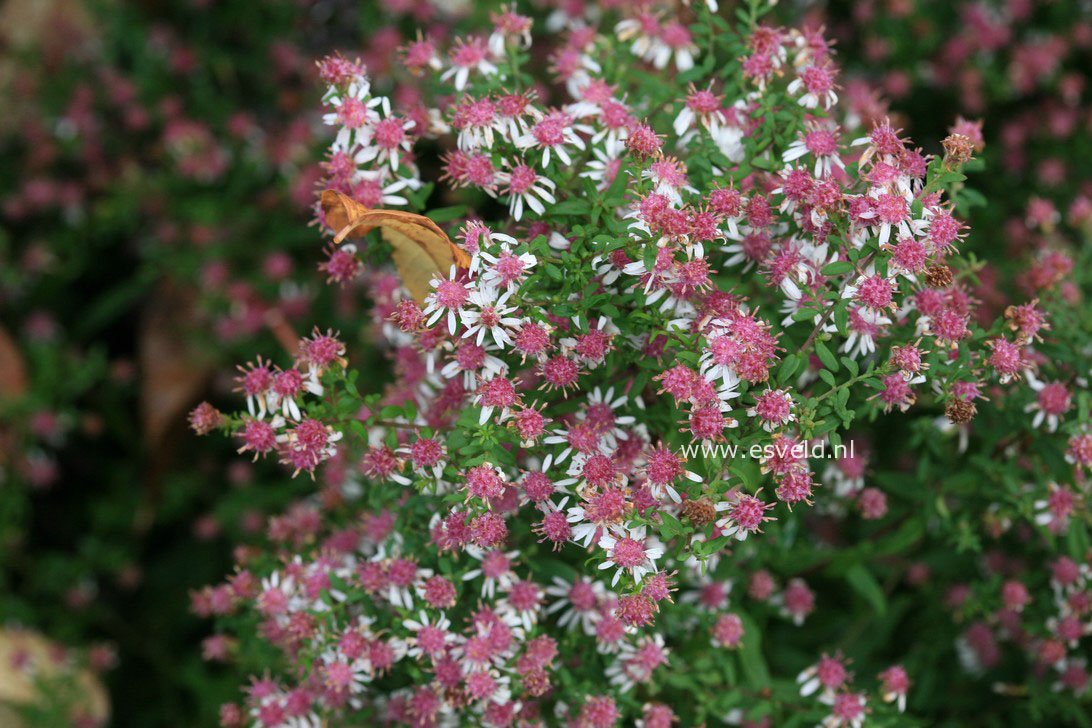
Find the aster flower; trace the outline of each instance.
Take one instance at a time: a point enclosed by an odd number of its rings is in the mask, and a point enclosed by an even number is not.
[[[508,165],[510,170],[498,173],[498,178],[506,187],[503,193],[509,200],[509,212],[517,222],[522,218],[525,205],[539,215],[544,215],[546,210],[545,204],[555,205],[554,191],[557,185],[550,179],[540,175],[531,167],[522,162]]]
[[[669,651],[664,645],[664,640],[661,634],[655,633],[651,635],[641,637],[638,643],[623,643],[612,664],[607,667],[605,674],[611,684],[617,686],[620,692],[625,693],[633,689],[636,685],[648,683],[654,670],[661,665],[666,665]]]
[[[520,627],[527,632],[531,631],[538,622],[542,599],[544,593],[540,586],[531,579],[514,581],[502,589],[506,592],[506,596],[497,602],[497,612],[505,622],[514,627]]]
[[[904,668],[899,665],[895,665],[880,673],[879,678],[882,683],[882,699],[886,702],[896,702],[899,712],[905,712],[907,694],[909,689],[910,681]]]
[[[846,691],[833,696],[825,697],[822,701],[831,705],[831,713],[822,720],[821,728],[859,728],[863,726],[868,711],[866,707],[867,703],[865,694]]]
[[[463,308],[469,302],[471,290],[463,283],[458,280],[456,267],[453,263],[447,278],[436,276],[430,281],[430,285],[437,290],[428,294],[425,299],[426,305],[422,312],[428,317],[427,325],[432,326],[446,315],[450,335],[456,334],[457,315],[461,314]]]
[[[811,65],[800,70],[799,75],[789,83],[786,89],[791,96],[803,92],[798,99],[799,104],[807,108],[820,108],[827,109],[837,103],[838,98],[835,91],[834,70],[831,65]]]
[[[515,306],[506,305],[513,292],[510,288],[502,293],[495,287],[480,287],[470,292],[468,299],[468,307],[459,311],[460,319],[466,330],[463,334],[463,338],[473,338],[480,347],[488,333],[499,348],[510,347],[515,343],[509,332],[520,326],[520,319],[509,315],[517,310]]]
[[[813,175],[817,178],[824,178],[830,176],[835,167],[841,170],[845,169],[838,149],[838,127],[830,130],[822,126],[811,125],[803,134],[790,144],[783,154],[782,159],[785,163],[791,163],[809,155],[815,160]]]
[[[755,396],[755,405],[747,410],[747,414],[752,417],[758,417],[762,422],[763,429],[771,432],[797,419],[792,410],[792,396],[784,390],[778,389],[776,390],[768,390]]]
[[[531,30],[533,23],[531,18],[517,14],[514,9],[515,5],[504,5],[499,12],[490,12],[490,19],[494,27],[493,31],[488,40],[488,47],[493,56],[499,57],[503,56],[509,43],[519,48],[525,49],[530,47],[532,43]]]
[[[449,60],[451,65],[441,76],[441,81],[453,80],[456,91],[464,91],[472,71],[485,75],[497,75],[498,69],[492,61],[492,55],[485,40],[479,37],[473,37],[467,38],[457,37],[454,44],[449,53]]]
[[[515,290],[537,264],[538,260],[533,254],[526,252],[517,255],[511,251],[518,243],[510,236],[498,234],[491,234],[491,242],[499,241],[499,247],[496,254],[484,251],[480,253],[480,258],[483,264],[489,264],[481,275],[480,280],[483,285],[496,287],[510,292]]]
[[[768,520],[776,520],[772,517],[765,515],[766,511],[774,507],[773,503],[765,503],[757,497],[759,492],[754,495],[733,491],[722,501],[728,505],[717,509],[723,511],[724,515],[716,521],[716,525],[723,536],[732,536],[741,541],[746,539],[749,534],[761,532],[761,524]]]
[[[484,549],[470,544],[465,551],[471,557],[481,562],[480,567],[466,571],[462,577],[463,581],[470,581],[482,577],[481,596],[491,599],[495,596],[497,589],[505,590],[513,584],[516,576],[512,568],[519,556],[519,550],[504,551],[493,549]]]
[[[573,524],[573,540],[586,548],[598,541],[608,529],[625,531],[622,523],[631,510],[631,506],[622,490],[617,488],[607,488],[599,492],[588,496],[583,504],[567,508],[569,522]]]
[[[450,631],[451,621],[442,614],[431,616],[423,609],[418,612],[416,617],[403,620],[402,625],[413,633],[414,637],[409,640],[408,645],[407,656],[416,659],[427,657],[433,660],[443,655],[451,645],[455,644],[457,636]]]
[[[332,110],[323,116],[323,122],[328,125],[340,127],[333,145],[334,150],[348,150],[355,145],[366,145],[370,141],[372,131],[371,126],[378,117],[375,109],[383,103],[384,97],[370,97],[370,84],[365,76],[358,76],[346,86],[343,92],[332,88],[324,98],[324,103]]]
[[[542,167],[549,167],[552,153],[556,155],[564,165],[572,165],[572,159],[569,154],[569,148],[574,148],[582,151],[586,148],[583,140],[576,133],[578,129],[588,134],[594,132],[590,127],[574,125],[572,117],[564,112],[552,111],[536,122],[527,133],[515,139],[514,143],[518,149],[525,150],[533,148],[540,149],[542,153]]]
[[[1037,393],[1036,400],[1025,407],[1025,412],[1035,412],[1031,427],[1040,427],[1045,421],[1048,432],[1056,432],[1062,415],[1070,409],[1072,397],[1068,389],[1062,382],[1043,382],[1036,377],[1033,372],[1029,369],[1026,374],[1030,388]]]
[[[691,33],[687,27],[676,21],[672,21],[661,27],[658,37],[654,39],[646,57],[658,69],[666,68],[673,56],[676,69],[680,72],[685,72],[693,68],[695,64],[695,57],[699,52],[699,47],[693,41]]]
[[[411,119],[403,119],[391,113],[389,100],[385,97],[381,97],[382,101],[381,106],[383,113],[373,118],[370,138],[363,148],[354,154],[354,160],[359,164],[375,163],[380,165],[389,164],[391,172],[397,171],[401,157],[412,150],[413,140],[408,132],[415,128],[416,122]]]
[[[446,379],[459,379],[467,391],[476,391],[480,381],[487,381],[506,372],[508,368],[504,361],[492,354],[498,349],[492,340],[484,341],[481,345],[462,337],[456,342],[443,342],[444,351],[453,352],[451,359],[440,369],[440,375]]]
[[[629,571],[635,582],[640,582],[645,574],[656,570],[655,560],[663,556],[663,549],[647,544],[644,525],[616,534],[609,531],[603,533],[598,542],[599,546],[608,552],[607,560],[600,564],[599,569],[617,567],[611,583],[612,586],[616,585],[624,571]]]
[[[796,681],[800,686],[800,694],[805,697],[812,695],[822,688],[821,696],[833,697],[838,690],[849,681],[850,676],[843,661],[840,656],[832,657],[824,654],[818,662],[805,669],[797,676]]]
[[[696,121],[711,134],[715,136],[719,133],[723,120],[721,113],[722,96],[715,95],[710,89],[700,90],[691,83],[682,108],[673,123],[673,128],[677,136],[683,137]]]

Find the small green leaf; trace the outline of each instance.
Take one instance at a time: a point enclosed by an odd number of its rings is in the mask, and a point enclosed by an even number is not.
[[[587,200],[581,199],[568,199],[550,208],[549,212],[553,215],[581,215],[589,213],[591,209],[591,205]]]
[[[845,576],[848,583],[857,593],[870,603],[876,612],[881,615],[886,612],[886,599],[882,589],[876,579],[863,564],[858,563],[848,569]]]
[[[642,258],[645,270],[651,272],[654,268],[658,252],[658,246],[651,244],[647,244],[642,251]]]
[[[770,681],[770,674],[762,650],[762,632],[755,620],[745,613],[739,613],[744,629],[740,651],[740,659],[744,674],[752,687],[756,689],[763,689],[769,687]]]
[[[839,367],[838,360],[821,340],[816,340],[815,345],[816,353],[825,367],[833,373],[838,371]]]
[[[785,358],[780,366],[777,379],[780,384],[785,384],[791,381],[796,375],[803,361],[799,355],[795,354],[789,354]]]
[[[842,305],[836,305],[833,316],[836,327],[839,333],[844,336],[847,335],[848,329],[848,310],[846,306]]]
[[[427,212],[427,217],[437,223],[447,222],[465,217],[467,210],[467,205],[456,205],[453,206],[438,208]]]
[[[828,277],[837,276],[854,270],[854,267],[852,263],[848,261],[835,261],[824,266],[821,270],[821,274]]]

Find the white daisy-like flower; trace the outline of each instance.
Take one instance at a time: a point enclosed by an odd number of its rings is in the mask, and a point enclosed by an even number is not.
[[[446,81],[454,79],[454,85],[457,91],[461,91],[465,89],[472,71],[485,75],[496,75],[500,71],[492,61],[492,55],[489,50],[488,45],[482,38],[457,38],[455,44],[450,53],[450,60],[452,64],[441,76],[441,80]]]
[[[340,441],[343,437],[344,433],[336,430],[331,426],[327,425],[325,429],[327,436],[327,440],[325,446],[320,449],[317,454],[320,460],[325,460],[334,457],[337,451],[336,443]],[[296,448],[299,441],[299,436],[295,429],[287,429],[277,435],[275,439],[277,443],[290,449]],[[310,445],[305,445],[304,448],[311,450]]]
[[[629,571],[635,583],[639,583],[646,574],[656,571],[655,560],[663,556],[663,549],[646,543],[645,526],[638,526],[619,536],[609,531],[604,532],[599,539],[599,546],[608,552],[607,560],[600,564],[599,569],[617,568],[610,585],[616,585],[624,572]]]
[[[866,715],[866,698],[864,693],[843,693],[839,695],[824,695],[819,701],[833,706],[836,701],[845,701],[837,713],[832,713],[824,718],[817,728],[862,728]],[[852,715],[846,714],[852,708]]]
[[[578,173],[580,177],[590,179],[596,182],[597,190],[606,190],[615,180],[622,165],[621,157],[624,151],[624,141],[613,137],[607,137],[604,141],[603,146],[597,146],[592,149],[593,158],[586,163],[585,171]]]
[[[463,573],[463,581],[471,581],[479,577],[483,577],[481,593],[483,598],[493,599],[498,587],[504,590],[509,588],[516,580],[516,576],[512,568],[513,563],[519,556],[519,550],[513,550],[505,552],[498,550],[488,550],[471,544],[466,547],[465,552],[473,558],[481,562],[481,566]]]
[[[377,113],[371,121],[370,137],[361,150],[354,154],[354,158],[360,164],[368,164],[374,162],[380,165],[389,164],[392,172],[397,170],[400,156],[411,151],[414,139],[407,133],[416,126],[413,120],[398,117],[392,113],[389,99],[385,97],[377,97],[382,114]]]
[[[582,452],[586,449],[586,445],[583,441],[589,435],[589,427],[584,423],[577,423],[573,426],[568,428],[560,428],[553,430],[553,434],[545,437],[543,441],[546,445],[562,444],[566,446],[553,461],[559,465],[566,461],[573,451]],[[597,433],[593,433],[594,441],[591,452],[597,452],[601,454],[609,454],[611,450],[602,437]]]
[[[423,609],[418,612],[417,618],[407,618],[402,621],[402,626],[414,633],[414,637],[410,638],[406,655],[414,659],[442,655],[448,646],[454,644],[457,640],[457,636],[450,631],[451,622],[445,615],[441,614],[432,617]]]
[[[658,24],[652,16],[646,16],[626,18],[616,24],[614,29],[616,37],[623,42],[633,41],[630,45],[630,51],[634,56],[645,57],[654,50],[656,42],[655,34],[659,31]]]
[[[558,614],[558,627],[570,630],[580,627],[584,633],[589,635],[594,633],[595,621],[600,603],[609,595],[602,581],[579,578],[571,583],[555,575],[551,584],[544,589],[545,595],[557,599],[544,610],[547,615]]]
[[[457,325],[457,314],[461,313],[462,308],[469,299],[469,292],[464,284],[457,281],[458,275],[454,262],[450,267],[448,277],[444,278],[437,274],[430,280],[430,286],[436,290],[429,293],[425,298],[426,305],[422,313],[428,317],[427,325],[431,327],[446,315],[449,333],[454,336]]]
[[[884,328],[892,323],[891,319],[886,316],[863,307],[851,307],[849,312],[848,335],[846,341],[840,348],[841,352],[846,353],[855,358],[863,357],[876,351],[875,338],[882,332]],[[824,325],[824,331],[837,332],[837,327],[833,324]],[[917,381],[925,381],[924,377],[920,377]]]
[[[474,307],[460,310],[460,318],[466,330],[462,338],[474,337],[477,344],[481,346],[487,333],[491,336],[494,343],[499,347],[511,346],[515,343],[508,332],[519,327],[521,319],[508,315],[516,311],[516,307],[505,305],[513,292],[510,288],[500,295],[498,289],[493,287],[480,287],[469,294],[469,305]]]
[[[372,666],[366,656],[350,660],[335,650],[327,650],[322,655],[316,667],[319,675],[325,675],[327,682],[340,688],[345,689],[351,694],[358,694],[367,689],[367,685],[372,681]]]
[[[503,622],[511,627],[519,627],[526,631],[530,632],[538,622],[542,599],[544,592],[533,580],[514,582],[503,589],[508,593],[496,603],[496,609]]]
[[[475,257],[484,263],[489,264],[480,277],[481,284],[505,289],[510,292],[516,289],[525,278],[530,270],[537,265],[537,257],[529,252],[514,254],[511,249],[518,245],[518,241],[508,235],[493,233],[489,236],[492,242],[500,242],[500,247],[496,254],[482,251]]]
[[[546,204],[553,205],[557,203],[554,194],[557,185],[551,179],[539,174],[531,167],[520,162],[510,165],[510,170],[497,172],[497,180],[506,187],[504,193],[509,199],[509,213],[517,222],[522,218],[525,205],[540,216],[545,214]]]
[[[641,637],[636,644],[629,642],[623,643],[614,662],[605,671],[610,684],[617,686],[620,692],[625,693],[637,685],[649,682],[654,668],[665,663],[670,650],[665,647],[663,637],[659,632]]]
[[[653,42],[652,47],[646,56],[646,60],[650,60],[656,69],[665,69],[674,57],[675,69],[683,74],[693,68],[695,64],[695,57],[699,52],[700,48],[693,40],[689,31],[683,24],[676,22],[670,22],[663,27],[659,35]]]
[[[555,111],[546,115],[540,120],[526,133],[514,139],[515,146],[522,150],[537,148],[542,149],[542,166],[549,167],[552,152],[567,166],[573,163],[568,150],[571,146],[582,151],[586,148],[585,142],[576,134],[578,130],[590,135],[595,132],[591,126],[573,124],[573,119],[568,113]]]
[[[480,346],[471,342],[456,342],[446,341],[441,345],[445,352],[455,352],[450,361],[442,367],[439,375],[445,379],[451,379],[461,376],[466,391],[476,391],[479,381],[488,380],[507,371],[507,364],[490,352],[498,350],[491,340]]]
[[[1051,433],[1056,431],[1060,422],[1060,415],[1068,410],[1071,405],[1072,397],[1065,385],[1060,382],[1044,382],[1038,379],[1033,370],[1029,369],[1025,373],[1028,383],[1032,390],[1038,393],[1035,401],[1025,406],[1025,412],[1035,412],[1032,422],[1032,427],[1037,428],[1045,423],[1047,431]]]
[[[818,180],[829,176],[835,167],[844,170],[844,164],[839,153],[838,145],[837,128],[832,131],[822,127],[810,128],[790,144],[782,156],[783,163],[790,164],[810,154],[815,160],[813,174]]]
[[[579,416],[582,421],[591,422],[605,440],[607,447],[612,449],[617,446],[618,440],[627,438],[627,431],[622,427],[631,427],[636,421],[636,417],[629,415],[619,415],[615,412],[620,409],[628,402],[629,397],[626,393],[615,397],[614,386],[607,388],[605,394],[598,385],[587,396],[587,405]]]
[[[421,181],[414,177],[397,177],[392,180],[387,179],[386,169],[373,169],[371,170],[359,170],[354,177],[357,184],[363,181],[370,182],[378,186],[378,204],[384,206],[408,205],[410,200],[401,193],[405,190],[418,190],[422,185]]]
[[[325,125],[340,127],[332,145],[333,150],[349,150],[354,144],[365,145],[371,140],[371,126],[378,117],[375,109],[382,104],[383,97],[370,98],[370,84],[365,77],[357,77],[347,87],[343,94],[332,87],[322,101],[333,110],[322,116]]]
[[[287,612],[296,611],[305,606],[306,601],[298,595],[294,579],[290,576],[282,576],[281,572],[275,571],[261,580],[261,592],[258,597],[257,602],[259,610],[264,610],[281,617],[285,617]]]

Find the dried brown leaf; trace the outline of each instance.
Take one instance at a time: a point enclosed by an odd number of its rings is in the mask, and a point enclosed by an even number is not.
[[[29,386],[29,379],[26,364],[16,342],[4,328],[0,325],[0,400],[15,398],[23,394]]]
[[[67,663],[58,663],[55,657],[60,651],[60,646],[35,631],[23,629],[0,629],[0,725],[12,728],[25,728],[14,708],[25,706],[43,698],[38,692],[35,680],[56,675],[65,667]],[[105,722],[109,715],[109,703],[107,693],[99,679],[88,670],[82,669],[74,675],[77,694],[72,696],[78,706],[98,721]],[[34,669],[25,669],[23,665],[29,665]]]
[[[348,238],[359,238],[377,227],[385,240],[392,246],[394,262],[404,283],[415,300],[420,304],[430,289],[429,283],[436,273],[446,275],[453,264],[459,268],[469,268],[470,259],[466,252],[450,241],[445,232],[428,217],[403,211],[370,209],[336,190],[329,189],[324,191],[321,202],[326,222],[336,233],[334,242],[339,243]]]
[[[143,430],[146,442],[155,450],[161,448],[171,427],[182,422],[189,407],[198,398],[212,370],[211,363],[190,345],[190,334],[197,326],[194,294],[169,283],[160,286],[146,307],[140,329],[138,346],[141,371],[141,408]]]

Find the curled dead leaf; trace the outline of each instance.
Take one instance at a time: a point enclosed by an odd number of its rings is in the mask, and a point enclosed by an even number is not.
[[[51,34],[56,35],[58,24],[62,23],[87,34],[92,28],[91,16],[84,4],[78,0],[8,0],[0,5],[0,42],[10,47],[21,49],[42,44],[50,40]]]
[[[24,393],[30,384],[26,365],[23,357],[15,341],[4,328],[0,325],[0,400],[16,398]]]
[[[198,325],[194,294],[171,283],[163,283],[146,306],[139,334],[139,357],[141,373],[141,409],[143,429],[146,441],[153,450],[161,448],[171,427],[184,421],[188,408],[198,397],[212,371],[211,362],[189,344],[189,335]]]
[[[88,3],[77,0],[5,0],[0,3],[0,89],[4,90],[4,113],[0,115],[0,134],[17,133],[27,116],[33,112],[30,99],[10,92],[10,86],[23,72],[20,57],[25,50],[36,49],[35,57],[39,63],[50,66],[63,57],[70,57],[93,45],[96,32]]]
[[[73,669],[67,661],[57,661],[57,655],[63,654],[63,648],[35,631],[9,628],[0,630],[0,725],[12,728],[25,728],[15,708],[32,704],[44,698],[39,692],[39,681],[64,676],[66,671]],[[88,669],[79,669],[73,675],[73,694],[67,696],[72,700],[72,707],[104,724],[110,713],[107,693],[99,679]]]
[[[421,305],[430,289],[429,283],[436,273],[446,276],[452,265],[464,269],[470,267],[470,256],[449,239],[445,232],[428,217],[403,211],[370,209],[337,190],[328,189],[323,192],[321,203],[326,222],[336,232],[334,242],[339,245],[344,239],[361,237],[377,227],[385,241],[392,246],[394,263],[406,287],[415,301]]]

